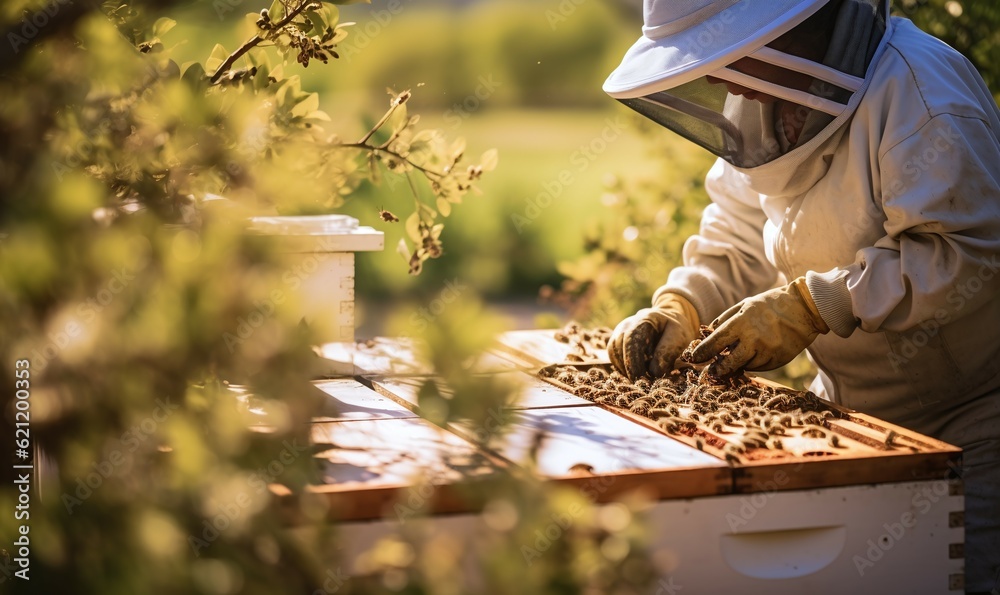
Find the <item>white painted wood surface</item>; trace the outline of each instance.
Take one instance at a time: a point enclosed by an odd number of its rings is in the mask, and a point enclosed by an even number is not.
[[[320,357],[319,367],[331,370],[330,375],[338,374],[364,376],[428,376],[434,371],[426,364],[415,341],[408,338],[396,338],[376,337],[362,342],[333,342],[321,345],[318,349]],[[516,370],[518,366],[509,359],[487,352],[473,361],[465,363],[468,369],[476,373],[492,373]]]
[[[532,467],[539,476],[551,478],[578,476],[581,472],[597,475],[626,471],[652,471],[693,468],[727,468],[725,462],[661,434],[627,420],[599,407],[587,406],[532,409],[507,412],[505,432],[488,434],[488,448],[513,463]],[[459,422],[454,429],[467,438],[484,437],[483,429]],[[532,453],[536,460],[531,463]]]
[[[455,435],[420,418],[404,418],[350,421],[335,423],[317,423],[313,425],[312,437],[317,451],[316,458],[326,485],[333,485],[342,488],[371,488],[383,486],[414,485],[426,482],[435,484],[452,483],[493,473],[496,469],[478,449]]]
[[[269,248],[284,255],[286,270],[282,276],[283,287],[299,305],[303,316],[323,342],[354,340],[355,315],[355,252],[384,250],[384,234],[369,227],[359,226],[357,219],[343,215],[253,217],[250,221],[250,232],[260,236]]]
[[[741,593],[760,595],[893,595],[897,594],[952,595],[962,593],[963,560],[949,558],[950,545],[963,542],[963,528],[949,526],[963,507],[961,496],[949,495],[950,482],[941,480],[770,493],[659,501],[639,519],[652,535],[650,550],[660,575],[650,594],[662,595]],[[442,535],[469,544],[462,548],[467,585],[480,585],[477,536],[491,531],[479,515],[467,514],[407,519],[408,533],[430,539]],[[364,571],[362,554],[382,539],[399,533],[400,524],[394,520],[339,524],[342,570],[346,576]],[[291,533],[306,536],[313,529],[298,528]],[[520,544],[537,550],[539,543]]]
[[[591,402],[566,392],[536,377],[520,371],[501,372],[494,375],[501,382],[517,388],[518,392],[511,395],[512,400],[506,406],[515,409],[528,409],[548,407],[579,406],[591,406]],[[425,377],[388,376],[370,378],[377,390],[402,400],[413,406],[417,406],[417,396],[420,386],[428,379]],[[453,393],[443,383],[437,383],[443,395],[449,395]]]
[[[321,415],[313,418],[314,422],[352,421],[365,420],[410,418],[418,417],[410,409],[374,391],[352,378],[342,378],[313,382],[314,386],[328,395]]]

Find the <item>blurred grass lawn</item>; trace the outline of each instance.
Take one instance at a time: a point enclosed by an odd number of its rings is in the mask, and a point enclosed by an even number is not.
[[[465,121],[455,132],[469,139],[468,154],[477,155],[491,147],[500,151],[500,165],[479,183],[483,195],[471,195],[453,211],[444,235],[445,256],[429,263],[422,277],[444,279],[458,278],[489,294],[533,295],[541,284],[557,282],[556,263],[583,254],[582,232],[587,222],[601,214],[600,200],[606,175],[640,175],[656,165],[644,157],[644,142],[627,125],[610,143],[604,140],[615,126],[626,123],[630,116],[618,110],[487,110]],[[377,220],[376,207],[403,209],[412,198],[412,190],[404,183],[365,190],[371,196],[351,203],[346,210],[362,221],[386,231],[386,253],[359,255],[359,287],[397,292],[421,283],[422,279],[398,274],[402,259],[393,250],[402,234],[401,225],[386,225]],[[432,116],[421,120],[435,126]],[[549,203],[548,196],[555,196],[546,208],[535,208]]]

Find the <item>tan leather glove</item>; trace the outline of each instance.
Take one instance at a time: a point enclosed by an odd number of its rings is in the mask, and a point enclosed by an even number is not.
[[[725,376],[742,369],[754,371],[772,370],[789,362],[813,342],[818,335],[827,333],[830,329],[821,317],[808,291],[804,276],[789,284],[746,299],[721,314],[711,325],[714,330],[693,352],[692,362],[707,363],[728,347],[731,352],[712,364],[708,372],[718,376]]]
[[[648,375],[655,377],[665,376],[673,370],[675,361],[685,348],[698,336],[699,322],[695,308],[687,299],[677,294],[666,292],[659,295],[651,308],[643,309],[618,324],[613,333],[607,350],[611,361],[618,370],[633,380]]]

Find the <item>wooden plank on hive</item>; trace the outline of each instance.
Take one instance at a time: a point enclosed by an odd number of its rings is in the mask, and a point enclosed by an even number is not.
[[[516,465],[528,466],[541,477],[574,485],[581,485],[601,477],[608,485],[605,494],[609,498],[629,490],[642,489],[659,499],[715,495],[729,493],[732,483],[730,472],[724,462],[647,428],[623,419],[598,406],[530,409],[510,412],[502,433],[495,433],[488,437],[487,449]],[[454,430],[461,435],[471,438],[483,434],[467,424],[457,423]]]
[[[533,368],[539,368],[547,365],[564,363],[573,364],[585,363],[598,364],[610,364],[606,349],[588,349],[586,354],[581,354],[570,345],[559,341],[554,338],[556,330],[532,330],[528,331],[513,331],[504,333],[497,338],[496,349],[520,364]],[[580,357],[583,361],[579,360],[571,361],[574,355]]]
[[[314,422],[349,421],[383,419],[412,418],[417,416],[410,409],[375,391],[352,378],[343,378],[312,382],[316,387],[328,396],[323,406],[322,413],[313,419]]]
[[[517,388],[517,392],[511,394],[513,400],[506,406],[514,409],[527,409],[549,407],[578,406],[592,406],[590,402],[567,392],[525,372],[518,371],[501,373],[494,375],[497,380]],[[428,377],[408,377],[393,376],[389,377],[373,377],[366,379],[372,382],[373,388],[380,393],[392,398],[411,407],[416,407],[418,392],[423,383],[427,381]],[[452,392],[439,381],[438,386],[444,395],[448,395]]]
[[[418,418],[313,424],[313,437],[324,478],[324,485],[357,486],[412,484],[422,480],[437,484],[451,483],[493,472],[495,466],[476,447],[452,433]]]
[[[778,490],[790,490],[899,482],[934,479],[944,480],[949,478],[949,466],[956,464],[960,457],[960,450],[949,452],[907,453],[883,453],[877,456],[860,456],[856,453],[836,456],[811,458],[807,457],[784,460],[776,459],[744,462],[733,466],[734,492],[739,493]],[[774,480],[778,477],[785,477],[780,483]]]
[[[377,337],[366,341],[345,343],[328,343],[319,347],[320,361],[326,363],[329,368],[347,375],[411,376],[430,375],[434,371],[423,360],[417,341],[406,338]],[[493,353],[487,352],[467,364],[469,371],[479,373],[489,373],[516,370],[516,364]]]
[[[422,499],[429,511],[436,513],[468,512],[477,509],[477,505],[461,494],[464,485],[491,478],[505,464],[452,433],[417,417],[398,419],[383,419],[315,423],[312,428],[315,458],[322,477],[322,484],[309,487],[309,492],[325,497],[331,506],[329,518],[344,521],[393,518],[392,504],[403,500],[414,485],[433,485],[432,494]],[[297,517],[298,499],[280,486],[272,486],[287,521],[294,524],[303,520]]]

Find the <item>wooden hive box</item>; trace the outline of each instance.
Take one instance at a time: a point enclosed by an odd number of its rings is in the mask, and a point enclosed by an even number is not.
[[[495,433],[489,422],[478,428],[462,421],[441,428],[420,417],[417,394],[432,372],[416,363],[411,342],[384,338],[336,349],[347,350],[357,376],[315,382],[329,398],[330,411],[314,420],[313,432],[323,483],[308,490],[329,500],[330,519],[338,521],[349,565],[380,538],[395,533],[403,522],[418,524],[428,530],[471,539],[487,529],[480,513],[498,474],[534,473],[547,481],[577,489],[600,507],[637,491],[656,501],[644,521],[653,535],[651,553],[664,563],[662,585],[687,586],[691,592],[813,593],[880,592],[950,593],[962,590],[962,499],[960,483],[949,475],[961,452],[956,448],[861,414],[840,409],[828,426],[844,446],[831,455],[810,455],[821,446],[793,436],[781,456],[746,456],[728,460],[716,448],[694,445],[698,435],[669,435],[649,419],[621,409],[597,405],[536,374],[544,365],[566,361],[567,351],[548,331],[522,331],[502,337],[497,352],[469,364],[474,371],[520,386],[519,397],[496,410],[509,430]],[[278,504],[296,533],[314,530],[298,514],[298,497],[275,485]],[[596,352],[590,362],[571,362],[579,366],[607,365]],[[427,510],[429,518],[410,518],[415,506]]]
[[[321,215],[317,216],[290,216],[256,217],[251,219],[250,230],[272,249],[284,255],[287,268],[281,276],[282,284],[273,290],[288,295],[294,295],[301,307],[303,319],[313,326],[324,342],[354,341],[355,317],[355,252],[380,251],[384,248],[384,234],[370,227],[360,226],[357,219],[343,215]]]

